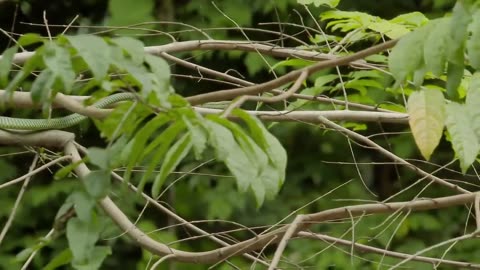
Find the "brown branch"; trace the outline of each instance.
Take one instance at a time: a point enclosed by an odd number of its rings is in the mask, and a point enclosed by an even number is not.
[[[358,111],[339,110],[333,111],[245,111],[248,113],[258,117],[262,120],[267,121],[283,122],[288,121],[299,121],[311,123],[321,123],[318,117],[321,116],[333,121],[347,121],[370,122],[395,123],[402,124],[408,124],[408,115],[404,113],[392,112]],[[106,109],[100,109],[92,107],[83,107],[80,103],[91,97],[87,96],[82,96],[58,95],[53,101],[52,107],[58,108],[60,107],[84,114],[93,114],[93,116],[102,116],[112,110]],[[29,92],[24,92],[16,91],[12,93],[11,100],[6,105],[17,108],[27,108],[36,107],[32,100]],[[215,109],[199,107],[193,107],[196,111],[203,115],[214,114],[219,114],[223,111],[219,109]],[[6,97],[6,92],[0,89],[0,102],[5,101]],[[294,93],[292,96],[298,95]],[[67,103],[62,102],[68,100]],[[282,91],[280,93],[286,93]],[[111,106],[115,106],[113,103]],[[74,104],[74,106],[69,105]],[[229,118],[234,119],[234,117]]]
[[[251,86],[255,85],[254,83],[232,76],[226,73],[221,72],[211,69],[189,62],[166,53],[162,51],[161,56],[165,59],[180,65],[202,73],[221,78],[227,81],[238,84],[244,86]],[[294,98],[320,102],[338,105],[346,106],[346,102],[342,100],[339,100],[327,97],[321,97],[302,94],[293,93],[292,96]],[[391,112],[391,111],[372,106],[356,103],[349,102],[348,105],[351,108],[373,111]],[[276,89],[269,91],[276,94],[281,94],[285,92],[284,91]]]
[[[397,40],[393,40],[368,48],[351,55],[321,62],[304,68],[293,71],[273,80],[257,85],[240,88],[231,89],[196,95],[186,98],[192,105],[196,105],[205,103],[232,99],[244,95],[255,95],[272,90],[297,79],[302,72],[307,71],[309,75],[326,68],[347,65],[354,61],[362,59],[366,57],[383,51],[392,47],[396,44]]]
[[[317,52],[294,48],[287,48],[279,47],[258,43],[246,41],[216,40],[191,40],[193,41],[174,42],[163,45],[145,47],[145,52],[151,54],[160,56],[162,52],[170,53],[191,51],[200,50],[234,50],[250,52],[260,52],[264,54],[282,58],[291,57],[299,58],[307,60],[318,61],[336,59],[336,56]],[[13,63],[20,65],[24,64],[29,59],[33,56],[34,52],[22,52],[14,55]],[[357,66],[365,64],[365,61],[359,61],[355,62],[351,61],[353,65]],[[0,54],[0,60],[2,57]]]

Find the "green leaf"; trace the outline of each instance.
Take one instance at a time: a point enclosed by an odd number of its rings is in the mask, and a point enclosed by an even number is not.
[[[6,49],[0,56],[0,88],[3,88],[7,86],[8,82],[8,75],[10,74],[11,68],[12,63],[14,55],[16,54],[18,50],[18,46],[13,46],[13,47]]]
[[[37,103],[40,102],[47,102],[52,92],[51,88],[55,82],[55,76],[51,70],[47,69],[45,69],[38,75],[32,84],[31,91],[31,97],[33,101]]]
[[[131,174],[133,168],[139,160],[141,156],[143,156],[145,147],[149,138],[153,135],[155,135],[155,132],[171,120],[166,114],[159,114],[152,119],[141,128],[135,135],[134,139],[128,143],[132,146],[132,150],[129,157],[126,171],[124,177],[125,181],[129,181]]]
[[[314,4],[314,6],[318,7],[321,5],[326,5],[333,8],[337,6],[339,4],[340,0],[297,0],[298,3],[301,4],[305,5]]]
[[[466,103],[467,110],[471,118],[471,125],[474,130],[477,137],[480,142],[480,73],[476,72],[472,76],[469,87],[466,97]]]
[[[143,190],[143,188],[153,171],[165,154],[176,137],[185,129],[185,124],[181,121],[177,121],[179,122],[175,122],[171,125],[145,148],[144,147],[143,157],[148,156],[154,149],[155,151],[152,157],[148,160],[149,164],[138,186],[139,191]]]
[[[80,270],[93,270],[100,269],[101,266],[106,257],[112,253],[111,248],[108,246],[95,246],[91,252],[91,255],[86,259],[88,260],[80,260],[74,259],[72,263],[72,265],[75,269]]]
[[[468,26],[472,19],[471,15],[466,5],[465,1],[457,1],[452,11],[450,30],[450,38],[448,41],[448,61],[456,64],[457,65],[463,65],[464,63],[463,59],[465,43],[468,35]]]
[[[200,120],[196,119],[191,119],[195,121],[193,123],[188,119],[184,115],[183,119],[191,136],[191,138],[195,155],[195,157],[197,160],[201,158],[202,154],[206,148],[207,142],[207,135],[208,135],[204,129],[200,124],[193,124],[198,121]],[[199,118],[201,117],[200,115]]]
[[[32,57],[31,57],[25,62],[21,71],[19,71],[9,83],[5,89],[8,94],[10,94],[17,90],[17,89],[24,79],[28,77],[32,71],[38,68],[42,68],[43,70],[43,64],[42,57],[43,47],[39,47],[35,52]]]
[[[425,63],[427,70],[432,72],[435,76],[439,76],[444,73],[447,56],[447,45],[449,41],[449,36],[447,31],[445,31],[450,25],[450,18],[443,18],[437,20],[431,21],[432,26],[431,30],[426,38],[425,43],[423,49],[424,53]]]
[[[185,157],[189,152],[192,146],[191,134],[186,133],[174,144],[172,146],[167,152],[163,162],[159,173],[155,179],[152,188],[152,194],[155,199],[159,196],[160,190],[167,177],[178,165]]]
[[[402,14],[390,20],[390,22],[397,24],[411,25],[417,27],[423,26],[425,24],[429,21],[428,19],[423,13],[419,12],[412,12],[408,13]]]
[[[72,251],[73,257],[75,261],[88,261],[88,260],[94,249],[95,244],[99,238],[100,232],[100,227],[98,223],[93,220],[90,222],[85,222],[77,218],[73,218],[68,221],[67,225],[66,234],[69,245],[70,250]]]
[[[258,145],[266,152],[271,164],[276,170],[276,174],[278,177],[278,187],[280,188],[283,183],[285,179],[285,174],[287,163],[287,154],[285,150],[278,139],[274,136],[268,131],[260,120],[250,115],[242,110],[234,110],[231,114],[241,118],[248,126],[253,138]]]
[[[160,87],[161,86],[165,87],[162,89],[158,89],[161,91],[168,91],[169,83],[171,74],[169,65],[168,64],[164,59],[153,55],[148,54],[146,55],[145,56],[145,62],[149,65],[150,69],[156,77],[160,83]]]
[[[68,203],[72,202],[74,206],[75,211],[79,219],[86,222],[91,220],[92,216],[92,211],[94,208],[96,201],[85,192],[83,191],[76,191],[68,197],[66,203]]]
[[[235,139],[244,152],[246,153],[253,167],[249,168],[256,172],[256,178],[263,179],[260,177],[268,164],[268,157],[256,143],[253,139],[248,136],[239,125],[217,115],[209,115],[208,119],[220,124],[229,129],[232,133]],[[262,191],[266,188],[262,187]],[[263,180],[258,181],[263,183]],[[261,192],[264,193],[264,191]]]
[[[470,25],[470,30],[471,34],[468,40],[466,45],[469,59],[471,65],[476,69],[480,69],[480,10],[477,10],[472,17],[473,17],[473,21]]]
[[[54,257],[53,258],[46,266],[41,269],[44,270],[54,270],[62,266],[66,265],[71,262],[73,257],[72,253],[70,249],[64,249]]]
[[[85,159],[84,157],[82,160],[72,163],[70,163],[67,165],[63,167],[54,174],[54,180],[59,180],[65,178],[80,164],[84,163]]]
[[[68,36],[66,37],[70,43],[76,50],[78,55],[80,55],[85,62],[91,70],[93,74],[95,79],[100,82],[104,79],[107,74],[110,64],[108,57],[110,48],[103,38],[91,35],[78,35],[76,36]]]
[[[447,73],[447,78],[446,87],[447,95],[450,99],[454,100],[458,100],[459,99],[459,95],[458,88],[460,86],[464,73],[464,65],[463,63],[459,65],[452,62],[448,62]]]
[[[426,34],[426,29],[427,28],[423,27],[408,34],[402,38],[400,40],[394,48],[393,48],[389,58],[389,68],[397,82],[402,82],[406,79],[408,75],[415,71],[418,68],[422,66],[423,62],[423,50],[417,48],[422,48],[423,46]]]
[[[460,161],[460,166],[464,174],[469,167],[475,160],[480,149],[478,139],[472,126],[471,119],[466,106],[460,104],[455,102],[452,102],[446,105],[446,111],[447,115],[446,124],[449,133],[451,137],[451,143],[456,154]]]
[[[416,143],[423,157],[428,160],[439,143],[443,133],[445,118],[446,118],[445,111],[445,101],[441,91],[430,89],[425,89],[427,90],[418,91],[411,94],[408,100],[408,108],[409,122],[412,133]]]
[[[209,136],[209,143],[214,148],[217,159],[222,160],[233,175],[234,175],[237,181],[237,186],[241,192],[245,192],[252,184],[252,182],[258,181],[256,173],[255,171],[249,169],[254,167],[244,150],[239,146],[230,130],[223,126],[207,119],[204,124],[205,128],[208,130]],[[261,195],[261,190],[254,190],[257,202],[261,202],[265,199]]]
[[[69,93],[71,89],[75,79],[75,71],[74,73],[69,51],[65,48],[59,46],[54,43],[46,43],[45,46],[45,50],[43,54],[43,59],[45,64],[52,73],[63,82],[64,92]]]
[[[35,33],[26,33],[28,34],[24,34],[18,39],[17,43],[20,45],[18,46],[28,46],[37,43],[41,42],[45,39],[40,35]]]
[[[143,63],[145,56],[144,45],[140,40],[129,37],[117,37],[119,38],[114,38],[113,37],[112,42],[116,44],[121,48],[122,48],[124,52],[128,54],[132,60],[134,64],[138,65]]]
[[[89,195],[96,199],[100,199],[105,197],[109,193],[111,184],[110,174],[110,170],[96,170],[90,172],[83,180],[84,185],[86,190]]]
[[[89,158],[90,163],[91,163],[97,166],[102,169],[108,169],[109,167],[109,158],[110,158],[106,149],[101,148],[97,147],[91,147],[87,149],[87,154]]]

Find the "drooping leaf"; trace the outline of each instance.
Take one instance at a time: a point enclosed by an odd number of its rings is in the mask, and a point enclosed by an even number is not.
[[[116,44],[121,48],[123,49],[124,53],[128,54],[132,60],[134,64],[138,65],[144,62],[145,56],[144,45],[140,40],[129,37],[117,37],[119,38],[114,38],[113,37],[112,42]]]
[[[442,136],[445,122],[445,101],[441,91],[430,89],[425,89],[427,90],[418,91],[411,94],[408,100],[408,107],[409,123],[416,143],[423,157],[428,160],[435,149],[438,145]]]
[[[467,110],[471,118],[471,124],[479,141],[480,141],[480,73],[476,71],[471,78],[470,85],[466,97],[466,103]]]
[[[18,47],[17,46],[13,46],[13,47],[6,49],[0,56],[0,88],[3,88],[7,86],[8,82],[8,76],[10,73],[11,68],[14,55],[18,51]]]
[[[466,106],[455,102],[452,102],[446,105],[446,112],[447,114],[446,125],[451,138],[452,147],[460,161],[460,166],[464,174],[466,171],[475,160],[480,149],[479,142],[471,123],[471,119]]]
[[[46,43],[45,46],[45,50],[43,54],[43,59],[46,65],[56,78],[60,79],[63,84],[64,89],[62,89],[64,92],[69,93],[71,89],[75,79],[75,72],[74,72],[69,51],[65,48],[61,47],[54,43]]]
[[[107,150],[103,148],[95,147],[91,147],[87,149],[87,154],[91,163],[97,166],[102,169],[108,169],[109,167],[109,156]]]
[[[473,20],[471,24],[470,25],[470,30],[471,34],[468,40],[467,41],[466,48],[467,46],[468,57],[471,65],[476,69],[480,69],[480,10],[477,10],[473,15]]]
[[[105,197],[110,191],[111,182],[110,175],[110,170],[107,170],[96,170],[92,171],[82,179],[86,190],[89,195],[96,199],[100,199]]]
[[[422,66],[423,62],[423,50],[418,48],[422,48],[424,43],[426,34],[427,32],[426,27],[422,27],[408,34],[402,38],[400,40],[394,48],[393,48],[389,58],[389,68],[397,82],[402,82],[406,79],[408,75],[412,73],[417,69]]]
[[[133,168],[142,156],[144,153],[144,149],[147,143],[148,139],[152,136],[156,134],[155,132],[167,123],[171,119],[165,114],[159,114],[153,118],[147,123],[136,133],[134,138],[129,142],[129,145],[133,145],[131,147],[127,146],[127,147],[132,149],[128,158],[128,162],[126,171],[124,177],[125,181],[129,181],[131,174]]]
[[[190,133],[186,133],[174,144],[170,148],[166,154],[159,173],[155,179],[152,186],[152,195],[155,199],[159,196],[160,190],[167,177],[178,165],[185,157],[189,153],[192,146],[192,141]]]
[[[425,43],[423,48],[424,54],[425,63],[427,70],[432,72],[436,76],[440,76],[444,72],[446,63],[447,55],[447,45],[449,41],[449,35],[447,31],[445,31],[450,25],[450,18],[443,18],[437,20],[431,21],[432,27],[426,38]]]
[[[247,169],[253,167],[249,159],[246,154],[238,144],[235,139],[230,130],[217,123],[210,121],[205,121],[204,125],[209,134],[209,144],[215,149],[216,157],[225,163],[227,167],[235,177],[240,191],[244,192],[249,188],[250,184],[256,177],[256,173],[251,170]],[[264,198],[257,198],[262,201]]]
[[[70,249],[65,249],[58,254],[50,260],[50,262],[41,270],[54,270],[62,266],[69,264],[72,260],[73,257],[72,253]]]
[[[242,110],[235,110],[231,113],[241,118],[248,126],[251,133],[251,136],[260,147],[266,152],[272,166],[275,168],[275,174],[277,177],[278,185],[279,189],[283,183],[285,179],[285,174],[287,162],[287,154],[285,150],[277,138],[270,133],[265,127],[261,121]]]
[[[87,260],[81,260],[83,261],[75,260],[75,258],[72,262],[72,266],[77,270],[94,270],[101,269],[101,266],[106,257],[112,253],[111,248],[108,246],[95,246],[91,252],[91,256],[89,256]]]
[[[256,171],[258,176],[263,168],[262,167],[266,165],[268,161],[266,154],[262,150],[256,143],[239,125],[217,115],[210,115],[206,118],[208,119],[222,125],[230,130],[241,148],[242,148],[249,158],[254,166],[256,166],[251,169]]]
[[[183,120],[185,123],[191,136],[194,151],[196,159],[200,159],[207,145],[207,133],[201,125],[197,123],[197,124],[192,123],[190,120],[183,116]],[[194,119],[192,120],[196,121],[200,120]]]
[[[148,160],[149,164],[148,163],[147,169],[143,175],[138,186],[139,191],[143,190],[144,185],[146,184],[153,171],[160,161],[164,157],[170,146],[175,139],[185,128],[185,124],[181,121],[177,121],[171,125],[164,131],[144,149],[143,153],[143,157],[148,156],[154,149],[155,151],[152,157]]]
[[[42,54],[44,48],[40,46],[35,52],[25,63],[21,71],[19,71],[9,83],[5,89],[8,94],[10,94],[14,91],[18,89],[16,88],[22,83],[24,79],[28,77],[32,71],[42,66],[43,65]]]
[[[463,63],[459,65],[452,62],[448,62],[447,73],[447,77],[446,88],[448,97],[453,100],[457,100],[459,99],[459,95],[458,88],[460,86],[464,73],[464,65]]]
[[[76,50],[78,55],[80,55],[91,70],[95,78],[98,82],[102,81],[107,74],[110,64],[108,58],[110,54],[110,49],[107,43],[100,37],[95,36],[91,35],[79,35],[75,36],[68,36],[66,37],[70,43]]]
[[[91,222],[85,222],[77,218],[73,218],[68,221],[67,225],[66,234],[70,249],[72,252],[74,260],[79,261],[88,259],[94,249],[95,244],[99,238],[100,232],[100,227],[98,223],[93,221]]]
[[[71,202],[75,205],[74,206],[75,211],[78,218],[83,221],[88,222],[91,220],[92,216],[92,211],[95,205],[96,201],[84,191],[82,189],[81,191],[77,191],[70,195],[67,199],[67,203]]]
[[[148,54],[144,56],[146,62],[149,66],[152,73],[151,74],[152,81],[154,85],[153,90],[155,92],[156,96],[160,101],[164,101],[166,102],[168,95],[172,93],[170,86],[170,77],[171,75],[169,66],[167,62],[163,59],[159,57]]]
[[[34,102],[38,102],[47,101],[51,94],[51,89],[55,81],[55,76],[51,70],[47,69],[45,69],[37,76],[32,84],[31,91],[31,97]]]
[[[454,63],[459,66],[464,64],[464,50],[465,44],[468,34],[468,26],[472,19],[469,9],[469,4],[464,1],[457,1],[452,11],[450,30],[450,39],[447,44],[448,44],[448,61]]]

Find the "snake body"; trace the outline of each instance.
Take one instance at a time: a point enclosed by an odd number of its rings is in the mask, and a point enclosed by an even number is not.
[[[70,127],[74,126],[87,119],[89,117],[79,114],[75,113],[64,117],[47,119],[29,119],[15,118],[0,116],[0,128],[3,129],[26,130],[36,131],[40,130],[57,129],[61,129]],[[110,105],[118,102],[127,100],[131,100],[135,98],[135,94],[129,93],[118,93],[106,97],[93,104],[94,107],[99,108],[104,108]]]

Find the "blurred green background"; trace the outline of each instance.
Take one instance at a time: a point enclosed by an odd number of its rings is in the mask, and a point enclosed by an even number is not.
[[[298,213],[310,213],[357,202],[353,200],[379,200],[387,198],[419,178],[410,171],[395,165],[377,152],[352,144],[352,151],[345,137],[312,125],[289,123],[273,125],[271,129],[287,150],[289,157],[286,182],[279,196],[256,209],[252,195],[237,192],[233,179],[228,177],[224,167],[217,165],[207,165],[177,182],[164,199],[178,214],[188,220],[206,220],[197,225],[210,232],[233,230],[239,226],[223,221],[230,220],[251,227],[272,225],[299,208],[315,200]],[[266,41],[283,46],[299,46],[291,40],[278,40],[279,36],[247,29],[260,28],[292,34],[307,42],[309,37],[301,25],[316,28],[315,24],[308,12],[294,0],[261,1],[245,0],[214,1],[216,8],[210,0],[173,1],[149,0],[91,0],[85,1],[36,0],[32,1],[0,1],[0,28],[17,35],[32,32],[47,35],[43,17],[45,12],[52,35],[60,34],[66,26],[78,15],[67,34],[98,33],[105,35],[127,35],[140,38],[146,45],[158,45],[171,42],[171,38],[163,33],[168,32],[179,41],[206,39],[186,24],[203,29],[214,39],[245,40],[244,34],[238,30],[232,20],[244,29],[250,40]],[[393,216],[384,223],[387,215],[364,217],[355,227],[355,238],[359,242],[411,253],[428,246],[461,234],[473,226],[464,207]],[[12,228],[0,248],[0,269],[19,269],[21,263],[16,260],[16,255],[50,230],[57,211],[71,190],[79,187],[73,179],[54,181],[51,174],[47,171],[35,177],[26,194]],[[320,241],[306,240],[290,241],[284,260],[292,262],[291,269],[377,269],[381,255],[356,253],[352,261],[349,247],[331,247],[317,254],[329,245]],[[343,0],[337,9],[351,11],[360,11],[388,19],[407,12],[419,11],[431,18],[442,16],[452,8],[454,0],[409,0],[399,1]],[[274,77],[257,54],[238,52],[199,52],[176,54],[218,71],[235,70],[255,83]],[[145,269],[151,256],[125,238],[106,239],[113,247],[113,254],[105,262],[102,269]],[[403,158],[413,159],[413,163],[428,171],[433,171],[438,167],[423,162],[409,133],[375,136],[375,141]],[[174,89],[185,96],[196,94],[201,89],[223,89],[226,85],[205,81],[200,82],[177,75],[199,76],[196,72],[172,65]],[[0,184],[27,172],[32,154],[0,156]],[[480,258],[480,249],[473,239],[456,245],[448,253],[446,258],[471,261]],[[174,224],[173,220],[149,206],[138,225],[147,231]],[[67,246],[65,238],[59,238],[36,256],[31,269],[41,269]],[[5,224],[18,192],[19,186],[0,190],[0,224]],[[143,202],[137,198],[118,192],[117,201],[133,220],[143,208]],[[152,237],[168,242],[195,235],[184,228],[176,227],[152,233]],[[313,226],[314,231],[341,237],[351,226],[350,220],[333,224],[329,223]],[[84,145],[102,145],[102,140],[92,127],[85,125],[72,131],[80,133],[79,142]],[[218,247],[210,241],[202,239],[177,243],[176,248],[195,251],[209,250]],[[431,160],[433,164],[445,164],[452,160],[453,154],[448,142],[443,141]],[[407,131],[405,126],[370,124],[364,134]],[[188,265],[177,263],[166,263],[160,269],[209,269],[204,265]],[[447,195],[451,192],[437,186],[432,186],[422,193],[422,197]],[[452,171],[442,171],[436,176],[466,181],[471,178]],[[105,32],[106,28],[86,27],[91,26],[123,26],[136,24],[135,29]],[[418,185],[396,198],[406,200],[413,198],[424,186]],[[252,263],[241,258],[232,258],[232,262],[241,269],[249,269]],[[0,155],[23,151],[26,149],[11,147],[0,147]],[[197,166],[197,162],[183,162],[178,171],[185,172]],[[0,50],[5,49],[13,43],[3,34],[0,38]],[[353,151],[365,184],[377,197],[373,196],[362,183],[353,161]],[[410,263],[412,269],[433,269],[428,264]],[[447,247],[431,251],[427,255],[440,257]],[[247,231],[232,234],[240,240],[251,236]],[[317,198],[351,180],[353,180],[325,197]],[[316,19],[322,8],[310,8]],[[226,263],[218,265],[217,269],[234,269]],[[276,69],[277,75],[286,72],[289,68]],[[382,261],[387,265],[397,260],[386,258]],[[272,63],[281,60],[267,57]],[[352,239],[349,231],[343,238]],[[169,21],[179,22],[185,25],[166,23]],[[112,231],[110,235],[119,235],[119,231]],[[458,171],[458,164],[449,167]],[[14,112],[25,115],[31,112]],[[274,248],[264,251],[271,254]],[[218,9],[225,13],[229,18],[221,14]],[[264,269],[258,264],[255,269]]]

